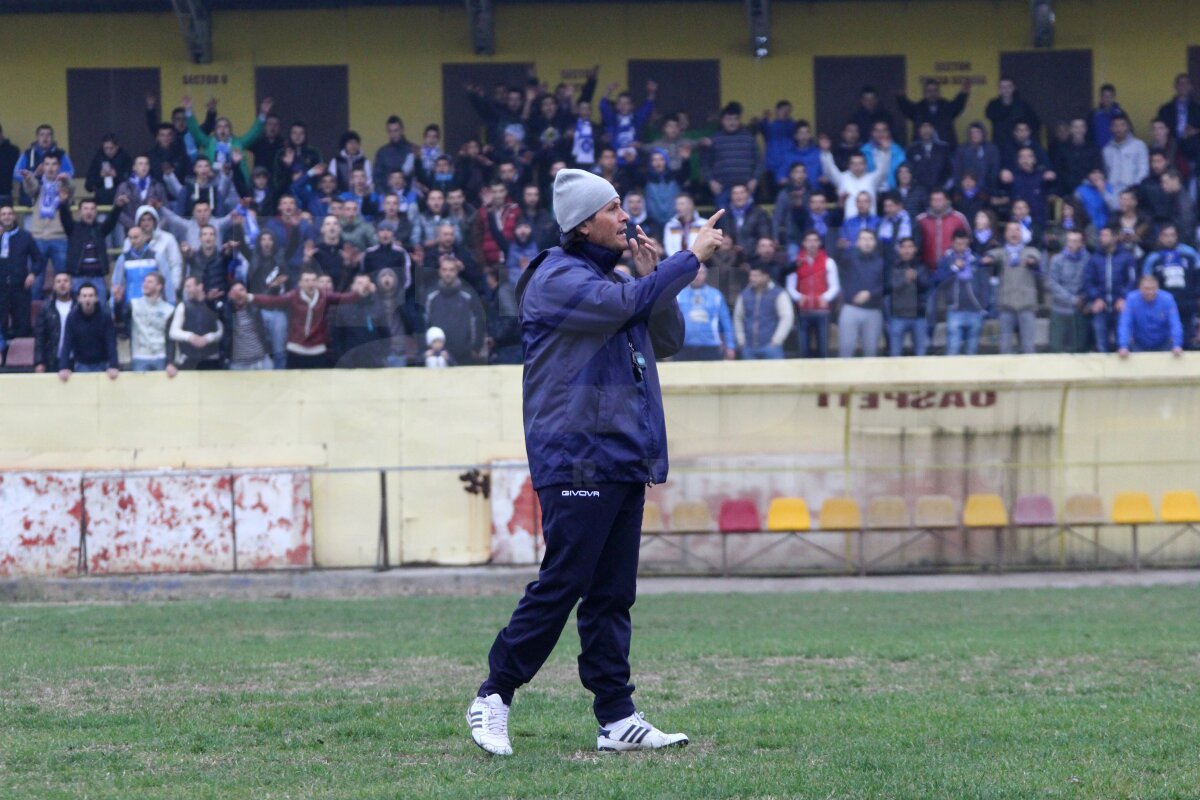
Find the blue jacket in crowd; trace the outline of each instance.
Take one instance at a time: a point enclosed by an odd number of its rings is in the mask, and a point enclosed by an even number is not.
[[[94,365],[105,364],[107,368],[118,369],[115,326],[113,320],[106,308],[98,304],[90,315],[84,314],[81,307],[77,305],[69,314],[65,325],[64,338],[61,349],[63,356],[59,367],[74,370],[78,364]]]
[[[773,174],[778,173],[779,169],[784,169],[784,177],[786,178],[787,167],[785,166],[786,154],[793,141],[794,133],[797,126],[797,121],[793,119],[779,119],[777,120],[760,120],[757,127],[764,140],[765,148],[764,160],[766,169]]]
[[[23,287],[30,272],[40,272],[46,260],[36,242],[28,231],[18,227],[8,232],[0,232],[0,242],[7,241],[0,245],[0,286]],[[6,320],[0,320],[0,329],[4,329]]]
[[[617,152],[619,165],[625,166],[635,162],[626,158],[622,151],[632,146],[638,139],[639,130],[646,125],[653,113],[655,101],[648,99],[631,113],[624,116],[618,112],[615,104],[606,98],[601,98],[599,105],[603,124],[610,141]]]
[[[730,349],[735,348],[732,321],[728,306],[721,292],[713,287],[707,285],[698,289],[688,286],[678,294],[678,303],[685,322],[685,332],[684,345],[688,347],[707,347],[711,348],[721,346]]]
[[[807,171],[807,178],[810,184],[815,186],[822,174],[822,168],[820,158],[821,151],[815,143],[806,148],[801,148],[793,141],[783,153],[781,163],[775,174],[777,182],[781,185],[787,181],[791,167],[797,163],[805,164]]]
[[[553,485],[613,482],[660,483],[666,480],[668,465],[665,423],[655,359],[672,356],[683,344],[684,323],[674,296],[697,276],[699,261],[687,249],[661,262],[657,271],[637,280],[614,271],[620,254],[586,242],[568,252],[559,247],[542,252],[528,268],[518,286],[519,312],[525,356],[523,399],[526,446],[534,490]],[[637,369],[634,352],[644,356],[645,368]]]
[[[1125,307],[1119,319],[1117,336],[1118,348],[1139,351],[1160,351],[1183,346],[1183,330],[1177,306],[1171,293],[1159,290],[1153,304],[1146,303],[1139,290],[1127,293]]]
[[[1131,252],[1119,246],[1113,253],[1097,252],[1092,254],[1086,268],[1084,280],[1084,289],[1086,300],[1090,303],[1098,299],[1103,299],[1111,310],[1116,299],[1123,298],[1130,291],[1136,288],[1136,279],[1137,267],[1135,258]]]

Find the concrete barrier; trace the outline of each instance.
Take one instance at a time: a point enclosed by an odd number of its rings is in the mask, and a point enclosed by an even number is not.
[[[177,473],[121,473],[90,476],[86,473],[38,472],[0,473],[0,576],[67,576],[85,573],[97,575],[169,572],[214,572],[312,567],[311,498],[308,472],[282,471],[244,475],[182,470]]]
[[[1200,355],[1141,354],[1124,361],[1112,356],[1011,356],[666,364],[661,367],[671,458],[671,478],[651,495],[668,512],[679,500],[748,497],[764,511],[771,496],[797,493],[815,506],[826,497],[847,493],[863,503],[875,495],[998,493],[1010,504],[1020,493],[1044,492],[1060,503],[1073,492],[1095,492],[1110,500],[1120,490],[1148,491],[1156,501],[1168,489],[1200,489],[1200,460],[1189,432],[1200,428]],[[465,493],[458,474],[497,462],[525,461],[519,367],[492,367],[433,371],[417,369],[247,373],[185,373],[168,382],[159,375],[75,376],[68,385],[44,375],[6,375],[0,411],[0,468],[21,471],[241,470],[259,466],[311,472],[311,560],[318,567],[373,567],[378,563],[383,517],[389,564],[476,564],[506,557],[491,533],[497,521],[491,500]],[[1172,560],[1200,555],[1194,537],[1186,537],[1162,554]],[[1059,558],[1058,544],[1050,541],[1037,551],[1043,560]],[[521,542],[520,559],[537,558],[537,542]],[[1110,529],[1105,542],[1124,546],[1128,533]],[[70,551],[54,556],[69,569]],[[525,491],[510,483],[513,502]]]

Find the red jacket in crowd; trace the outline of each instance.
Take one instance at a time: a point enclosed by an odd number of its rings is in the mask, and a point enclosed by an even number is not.
[[[486,206],[479,209],[473,222],[473,241],[477,242],[475,255],[481,267],[505,263],[508,243],[512,241],[516,224],[520,214],[520,208],[514,203],[508,202],[501,209],[498,216],[494,210]],[[503,242],[497,241],[495,227],[503,238]]]
[[[795,274],[795,288],[801,299],[797,304],[799,311],[823,311],[829,309],[830,303],[823,297],[830,289],[827,272],[827,253],[822,249],[811,260],[803,250],[797,258]]]
[[[328,340],[328,319],[330,306],[342,303],[351,303],[359,300],[359,295],[353,292],[339,293],[316,290],[315,296],[305,297],[298,288],[278,296],[256,294],[252,296],[253,304],[266,308],[287,310],[288,314],[288,339],[286,347],[288,351],[302,355],[320,355],[326,351]]]
[[[920,230],[922,246],[921,257],[923,262],[930,271],[936,270],[940,259],[951,247],[954,233],[960,229],[970,234],[971,227],[965,215],[948,207],[940,216],[930,210],[917,216],[916,223]]]

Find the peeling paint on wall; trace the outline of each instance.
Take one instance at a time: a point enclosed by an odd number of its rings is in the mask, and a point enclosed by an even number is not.
[[[68,576],[85,571],[92,574],[256,570],[312,567],[312,496],[308,471],[245,474],[178,472],[88,477],[81,472],[0,472],[0,576]]]
[[[80,478],[79,473],[38,472],[28,473],[0,472],[0,576],[65,576],[78,574],[81,505]]]

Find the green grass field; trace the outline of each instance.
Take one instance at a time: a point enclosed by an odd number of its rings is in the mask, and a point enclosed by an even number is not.
[[[536,683],[519,694],[511,716],[515,757],[487,758],[469,740],[462,714],[482,675],[486,650],[516,598],[334,601],[195,602],[120,606],[0,606],[0,798],[282,798],[535,797],[602,798],[1197,798],[1200,794],[1200,595],[1196,587],[920,594],[822,594],[646,597],[635,608],[634,670],[639,706],[660,727],[689,732],[693,746],[665,753],[598,755],[589,700],[574,672],[577,637],[571,627]]]

